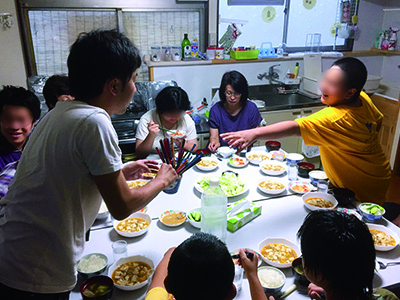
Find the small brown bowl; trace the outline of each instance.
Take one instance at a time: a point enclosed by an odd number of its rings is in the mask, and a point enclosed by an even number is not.
[[[301,256],[292,262],[292,266],[291,266],[294,277],[296,281],[300,284],[304,286],[308,286],[310,283],[310,282],[305,275],[303,270],[303,272],[304,273],[299,272],[297,268],[301,268],[302,271],[303,269],[302,260]]]
[[[276,151],[280,149],[281,147],[281,143],[278,141],[267,141],[265,144],[266,148],[268,152],[271,151]]]

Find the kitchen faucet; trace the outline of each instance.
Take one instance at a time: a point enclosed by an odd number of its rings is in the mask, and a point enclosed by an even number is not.
[[[270,84],[273,85],[274,83],[280,85],[285,85],[283,82],[279,81],[279,74],[273,69],[276,67],[280,66],[280,64],[276,64],[271,66],[270,66],[267,73],[258,74],[257,77],[260,80],[264,79],[262,78],[268,79]]]

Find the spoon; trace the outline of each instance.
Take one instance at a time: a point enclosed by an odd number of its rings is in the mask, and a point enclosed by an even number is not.
[[[390,262],[385,264],[385,263],[378,261],[378,263],[380,267],[380,269],[384,270],[385,269],[390,266],[397,265],[399,265],[400,263],[400,262]]]

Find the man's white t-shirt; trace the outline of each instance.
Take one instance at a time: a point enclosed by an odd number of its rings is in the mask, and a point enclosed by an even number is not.
[[[157,124],[162,125],[159,114],[153,109],[144,114],[140,119],[137,129],[136,134],[136,139],[144,140],[147,136],[149,132],[148,127],[149,122],[152,120]],[[182,131],[186,133],[186,139],[189,140],[197,139],[197,135],[194,121],[192,119],[189,115],[185,114],[184,117],[179,120],[171,130],[177,130]],[[156,147],[160,148],[160,144],[159,141],[169,136],[163,131],[161,129],[155,138],[152,149],[152,154],[157,154]]]
[[[32,134],[25,148],[14,179],[6,196],[0,200],[0,282],[10,287],[36,293],[57,293],[72,290],[76,282],[76,266],[83,250],[86,232],[94,222],[102,200],[100,193],[91,175],[103,175],[122,169],[121,153],[118,143],[117,135],[105,110],[79,101],[66,101],[57,103],[56,107],[41,120]]]

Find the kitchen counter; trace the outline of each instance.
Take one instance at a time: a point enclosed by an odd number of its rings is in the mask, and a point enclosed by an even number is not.
[[[228,166],[227,161],[223,160],[215,171],[209,172],[201,172],[196,167],[189,170],[183,177],[178,193],[171,195],[161,192],[148,206],[148,213],[153,219],[147,233],[137,238],[125,238],[118,235],[113,228],[107,228],[91,231],[90,240],[86,243],[83,255],[98,252],[105,254],[109,260],[109,264],[113,264],[113,257],[111,245],[115,240],[126,240],[128,244],[128,256],[137,254],[144,255],[153,260],[155,264],[159,263],[165,252],[171,247],[176,246],[199,230],[193,227],[187,222],[182,226],[174,228],[166,227],[158,221],[158,216],[164,211],[170,209],[179,209],[186,211],[201,206],[200,193],[194,189],[194,185],[198,178],[208,175],[219,175],[227,169],[237,172],[249,187],[249,191],[242,196],[249,200],[256,201],[262,205],[262,214],[235,232],[228,232],[226,244],[229,250],[242,247],[258,250],[258,243],[267,237],[282,237],[297,243],[296,233],[309,211],[305,208],[301,196],[295,195],[287,191],[280,195],[273,197],[261,193],[257,188],[258,180],[266,177],[260,170],[258,166],[249,165],[242,169],[235,169]],[[400,265],[377,271],[374,280],[374,287],[388,286],[397,282],[400,271]],[[125,292],[115,288],[112,299],[144,299],[147,287],[131,292]],[[377,252],[377,260],[385,262],[394,261],[400,261],[400,246],[388,252]],[[235,299],[239,300],[250,299],[250,294],[248,281],[245,275],[243,279],[242,289]],[[305,293],[306,287],[300,287],[300,289],[291,294],[288,299],[293,300],[305,300],[309,299]],[[282,270],[288,278],[283,289],[284,291],[295,282],[290,268]],[[80,278],[77,286],[71,293],[70,299],[82,299],[78,289],[84,280]],[[400,235],[400,229],[383,218],[378,223],[386,226]],[[238,201],[241,197],[228,198],[228,202]],[[286,175],[279,177],[285,182],[289,182]],[[260,150],[265,148],[261,147],[254,150]]]
[[[303,95],[299,94],[291,94],[283,95],[277,94],[275,95],[268,95],[260,97],[256,100],[261,100],[265,102],[265,107],[258,110],[263,111],[272,111],[292,109],[301,108],[321,106],[325,105],[318,99],[313,99]]]

